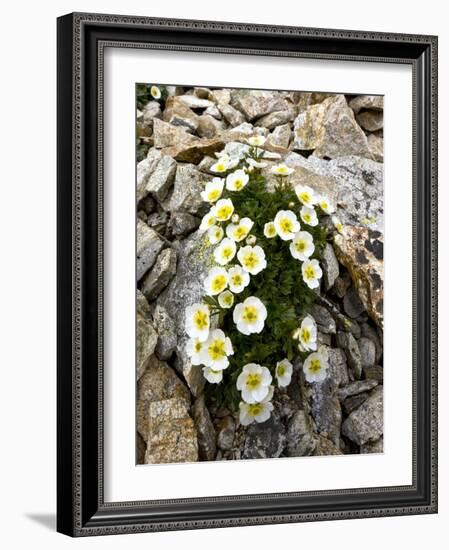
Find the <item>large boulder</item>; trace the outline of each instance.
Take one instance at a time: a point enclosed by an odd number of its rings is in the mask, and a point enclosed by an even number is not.
[[[140,280],[143,276],[154,264],[159,253],[164,245],[164,242],[157,232],[152,229],[144,222],[138,219],[137,224],[137,253],[136,272],[137,280]]]
[[[288,111],[289,107],[289,103],[283,98],[279,92],[272,91],[256,90],[239,89],[231,91],[231,105],[244,114],[247,120],[251,121],[273,112],[278,111]]]
[[[348,418],[344,421],[342,428],[342,433],[352,441],[359,445],[363,445],[367,443],[376,441],[382,436],[383,430],[383,391],[374,391],[374,393],[358,408],[350,414]]]

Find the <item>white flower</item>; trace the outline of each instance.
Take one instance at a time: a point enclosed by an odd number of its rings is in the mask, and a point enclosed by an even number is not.
[[[326,196],[320,196],[318,200],[318,204],[321,209],[324,213],[329,215],[336,211],[334,206]]]
[[[209,335],[210,318],[209,309],[205,304],[196,303],[187,307],[185,311],[185,329],[188,335],[192,338],[196,338],[202,342],[206,341]]]
[[[232,239],[225,237],[220,243],[214,250],[214,257],[216,262],[221,265],[225,265],[231,261],[234,257],[237,249],[236,244]]]
[[[186,352],[190,359],[192,365],[201,365],[201,352],[204,346],[204,342],[201,341],[197,338],[192,338],[187,341],[186,346]]]
[[[239,222],[240,218],[240,216],[239,215],[235,213],[231,218],[232,223],[237,224]]]
[[[248,144],[254,147],[259,147],[263,146],[266,140],[266,139],[264,136],[260,135],[255,135],[257,136],[253,136],[247,139]]]
[[[210,228],[213,227],[216,221],[213,211],[212,209],[211,211],[206,214],[202,219],[199,229],[202,232],[206,231]]]
[[[222,153],[215,153],[218,159],[216,163],[210,167],[210,171],[217,173],[224,173],[237,166],[239,162],[239,158],[231,158],[228,154],[220,152]]]
[[[294,169],[289,167],[285,164],[282,163],[271,167],[270,172],[278,176],[287,176],[293,173]]]
[[[299,200],[303,205],[308,206],[312,206],[316,204],[317,198],[313,189],[308,186],[297,185],[295,188],[295,192]]]
[[[300,351],[313,351],[317,349],[317,327],[314,319],[309,315],[304,318],[298,331],[299,346],[298,346]]]
[[[328,366],[328,354],[322,346],[317,352],[314,352],[309,355],[304,362],[303,366],[303,370],[305,375],[305,379],[309,382],[318,382],[322,381],[326,378]]]
[[[277,235],[276,228],[274,224],[274,222],[266,222],[264,226],[264,236],[268,238],[273,238]]]
[[[224,235],[224,230],[219,226],[214,225],[208,229],[208,237],[210,244],[216,244],[220,242]]]
[[[243,269],[237,265],[228,269],[228,279],[229,289],[234,293],[239,293],[243,291],[245,287],[249,285],[250,279],[249,274]]]
[[[342,233],[343,229],[343,225],[339,218],[336,216],[332,216],[332,223],[339,233]]]
[[[223,377],[223,371],[221,370],[216,371],[209,367],[203,367],[203,374],[206,380],[210,383],[218,383],[222,381]]]
[[[322,271],[317,260],[313,259],[314,260],[305,260],[301,267],[303,279],[307,286],[312,289],[319,287],[321,276],[322,278]]]
[[[288,359],[284,359],[277,363],[276,366],[275,374],[279,387],[284,387],[290,385],[293,370],[293,366]]]
[[[227,290],[218,295],[218,299],[219,305],[224,309],[228,309],[232,307],[234,303],[234,295],[228,290]]]
[[[234,223],[230,224],[226,227],[226,235],[230,238],[237,242],[239,242],[246,238],[249,233],[253,227],[254,223],[249,217],[243,218],[235,224]]]
[[[155,99],[160,99],[161,97],[161,92],[158,86],[153,85],[150,90],[151,96]]]
[[[256,235],[249,235],[245,241],[247,245],[254,246],[256,244],[257,240],[258,239],[254,236]]]
[[[209,296],[218,295],[224,290],[225,290],[228,284],[228,273],[224,268],[220,267],[213,267],[209,272],[204,282],[204,288],[206,292]]]
[[[266,262],[264,250],[259,246],[252,247],[250,246],[247,246],[240,248],[237,254],[237,257],[243,268],[248,272],[253,275],[255,275],[261,271],[266,268],[267,262]]]
[[[230,219],[234,211],[234,207],[231,199],[219,199],[213,209],[213,213],[216,219],[220,221],[226,221]]]
[[[263,329],[265,320],[267,316],[267,311],[265,306],[259,298],[252,296],[247,298],[244,302],[236,305],[233,312],[233,319],[239,332],[246,335],[253,333],[260,333]]]
[[[267,166],[267,164],[266,162],[258,161],[250,157],[249,156],[246,160],[247,163],[253,168],[263,168]]]
[[[223,370],[227,368],[229,364],[228,356],[234,353],[231,341],[221,329],[215,329],[210,334],[202,349],[201,356],[202,364],[216,371]]]
[[[300,230],[300,225],[294,212],[290,210],[280,210],[276,215],[274,221],[274,225],[277,233],[279,237],[283,240],[292,240],[297,232]]]
[[[270,392],[270,386],[272,381],[272,377],[268,368],[259,365],[254,363],[249,363],[244,366],[236,382],[237,389],[241,391],[243,400],[247,403],[257,403],[261,402],[269,396]]]
[[[239,407],[239,418],[241,425],[245,426],[249,425],[254,422],[262,423],[269,419],[271,412],[273,409],[273,404],[268,401],[261,401],[263,402],[251,404],[243,402],[240,402]]]
[[[306,231],[299,231],[295,236],[293,240],[290,245],[290,251],[293,258],[303,261],[307,260],[314,252],[315,248],[312,235]]]
[[[206,183],[205,190],[201,192],[201,196],[203,201],[211,203],[215,202],[221,197],[224,186],[224,179],[216,177],[210,181]]]
[[[249,180],[249,176],[245,172],[244,170],[240,169],[232,173],[227,176],[226,181],[226,189],[230,191],[241,191],[247,184]]]
[[[302,221],[308,225],[312,226],[316,226],[318,223],[318,217],[317,217],[315,209],[312,207],[304,206],[301,208],[300,215]]]

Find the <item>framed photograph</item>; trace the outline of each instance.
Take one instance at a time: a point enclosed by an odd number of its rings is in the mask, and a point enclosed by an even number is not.
[[[58,18],[58,532],[80,536],[430,513],[437,512],[437,37],[78,13]]]

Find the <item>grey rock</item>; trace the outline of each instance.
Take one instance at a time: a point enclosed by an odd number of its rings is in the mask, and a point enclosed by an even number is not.
[[[349,103],[349,105],[353,110],[355,114],[358,114],[361,109],[383,110],[383,96],[375,95],[361,95],[352,99]]]
[[[142,112],[143,122],[147,125],[151,127],[153,126],[153,118],[161,118],[161,109],[160,105],[158,101],[151,101],[146,104]]]
[[[376,361],[376,347],[373,341],[365,337],[361,337],[358,341],[361,357],[362,368],[373,367]]]
[[[366,367],[363,369],[363,373],[366,379],[371,379],[376,380],[380,383],[382,383],[383,379],[383,367],[379,365],[377,365],[370,367]]]
[[[172,212],[183,211],[192,214],[198,214],[205,211],[205,204],[202,200],[200,194],[204,187],[202,183],[204,176],[201,172],[197,170],[195,166],[191,164],[179,164],[177,169],[173,193],[169,204],[169,208]]]
[[[146,191],[155,197],[161,203],[166,197],[170,188],[173,184],[176,172],[176,162],[170,156],[163,156],[158,163],[155,169],[148,179],[146,186]]]
[[[287,437],[287,442],[286,455],[291,457],[304,456],[310,456],[316,448],[317,442],[317,438],[313,432],[309,418],[303,410],[298,410],[293,416],[288,424]]]
[[[203,115],[206,115],[211,116],[217,120],[222,120],[222,115],[218,108],[217,109],[216,105],[213,105],[209,107],[204,111]]]
[[[165,234],[168,218],[167,212],[161,210],[151,214],[147,216],[147,220],[146,221],[147,225],[153,229],[161,235]]]
[[[286,443],[286,438],[285,427],[275,413],[273,412],[268,420],[262,423],[256,423],[249,425],[243,450],[243,459],[270,458],[278,458],[282,453]]]
[[[165,107],[163,115],[163,120],[175,126],[181,126],[186,128],[190,132],[196,132],[199,122],[199,116],[186,105],[178,96],[168,98]]]
[[[175,324],[165,308],[158,304],[153,313],[153,320],[154,326],[159,336],[156,348],[156,355],[161,360],[165,360],[169,359],[175,350],[177,345],[177,337]]]
[[[136,433],[136,464],[144,464],[144,459],[146,451],[146,444],[142,437],[141,438],[140,434]]]
[[[168,232],[175,237],[183,237],[191,233],[198,228],[201,222],[200,218],[199,218],[188,213],[179,211],[173,214],[170,219],[167,228]]]
[[[311,314],[313,318],[314,318],[317,324],[318,328],[322,333],[329,334],[336,334],[336,325],[335,321],[329,311],[324,307],[317,304],[312,305]]]
[[[317,333],[317,346],[320,347],[321,345],[325,345],[330,347],[332,342],[332,338],[331,334],[326,334],[318,330]]]
[[[314,155],[321,158],[327,157],[332,159],[352,155],[371,158],[371,155],[366,136],[356,121],[353,112],[348,106],[344,95],[335,95],[326,99],[321,103],[310,106],[296,118],[294,125],[295,140],[292,148],[298,150],[312,150]]]
[[[230,105],[225,103],[219,103],[218,108],[222,115],[225,120],[233,127],[235,127],[245,122],[245,118],[242,113]]]
[[[359,125],[366,130],[373,132],[379,130],[383,128],[383,111],[368,111],[370,110],[359,113],[356,117],[356,119]]]
[[[329,388],[333,393],[338,388],[347,384],[348,384],[349,380],[346,357],[345,353],[341,349],[335,348],[327,348],[329,367],[328,374]]]
[[[217,430],[217,445],[220,449],[224,451],[231,450],[233,446],[235,435],[235,424],[234,419],[230,416],[225,416],[219,419],[216,424]]]
[[[137,226],[137,263],[136,270],[137,280],[140,280],[143,276],[153,265],[160,251],[164,245],[164,241],[160,237],[154,230],[148,227],[145,223],[138,219]]]
[[[289,107],[289,103],[277,92],[258,90],[237,89],[231,91],[231,105],[241,111],[249,121],[259,118],[275,111],[286,111]]]
[[[160,253],[153,268],[145,276],[142,281],[141,291],[149,301],[154,300],[168,284],[176,272],[176,251],[172,248],[167,248]]]
[[[378,382],[375,380],[359,380],[351,383],[339,389],[337,393],[338,398],[342,401],[348,397],[359,394],[363,392],[368,392],[378,385]]]
[[[375,346],[375,363],[379,362],[383,354],[383,347],[382,340],[378,332],[371,324],[367,323],[362,323],[361,328],[361,334],[373,342]]]
[[[193,90],[193,94],[197,97],[204,99],[208,99],[211,92],[212,91],[208,88],[204,87],[194,87]]]
[[[285,124],[275,127],[268,137],[265,146],[268,148],[273,147],[287,149],[289,146],[292,135],[292,131],[289,124]]]
[[[207,114],[205,114],[198,118],[198,123],[197,132],[200,137],[211,138],[215,136],[219,133],[224,129],[224,123],[218,120],[214,117]]]
[[[137,164],[137,173],[136,177],[137,189],[137,202],[139,202],[145,197],[148,192],[146,190],[146,186],[149,178],[155,169],[161,157],[161,152],[155,149],[150,149],[148,156]]]
[[[348,363],[352,370],[355,378],[360,379],[362,372],[361,357],[359,348],[357,342],[351,333],[339,331],[337,334],[337,344],[340,348],[344,350],[347,358]]]
[[[352,286],[346,293],[344,297],[343,303],[344,309],[347,315],[353,319],[358,317],[366,310],[354,286]]]
[[[321,263],[323,270],[323,276],[324,288],[326,291],[333,287],[336,279],[339,275],[339,264],[332,246],[330,243],[326,243],[322,254]]]
[[[212,101],[216,104],[229,104],[231,99],[231,91],[228,89],[214,89],[216,90],[211,90],[209,94],[208,99]]]
[[[149,306],[148,302],[145,297],[139,289],[137,289],[136,292],[136,313],[147,319],[151,320],[152,319],[151,310]]]
[[[154,212],[156,209],[157,204],[154,198],[149,195],[140,201],[139,206],[148,215]]]
[[[308,171],[320,175],[328,185],[329,191],[323,189],[322,193],[327,193],[330,198],[335,197],[333,202],[341,206],[337,213],[343,224],[355,225],[359,226],[368,224],[369,229],[383,232],[383,164],[370,159],[357,156],[342,157],[328,161],[318,158],[313,155],[303,160]],[[287,158],[292,157],[292,153]]]
[[[271,130],[281,125],[287,124],[293,120],[295,116],[295,113],[293,109],[281,111],[276,111],[266,115],[258,119],[255,123],[256,126],[260,126]]]
[[[319,435],[317,444],[316,448],[314,452],[314,456],[322,456],[339,455],[343,454],[338,446],[337,446],[331,441],[327,438],[321,435]]]
[[[183,146],[184,147],[198,141],[199,138],[194,136],[188,132],[186,128],[181,126],[177,126],[155,118],[153,130],[154,147],[158,149],[167,148],[176,146],[177,147]]]
[[[346,272],[341,274],[335,279],[333,287],[335,293],[339,298],[343,298],[347,291],[350,287],[352,285],[352,281],[349,274]]]
[[[350,332],[356,339],[360,338],[361,332],[360,325],[355,319],[351,319],[345,315],[340,313],[335,316],[337,324],[337,328],[346,332]]]
[[[372,442],[368,442],[360,446],[360,453],[363,454],[383,453],[383,437],[381,437],[376,441]]]
[[[343,408],[346,414],[348,415],[353,411],[359,407],[369,396],[369,394],[365,392],[355,395],[351,396],[345,399],[342,403]]]
[[[149,407],[152,402],[158,402],[172,399],[178,402],[187,415],[190,405],[190,394],[188,390],[173,370],[164,362],[159,361],[154,355],[150,360],[146,370],[138,382],[137,399],[137,427],[138,431],[145,441],[147,440],[150,420],[149,415]]]
[[[359,408],[352,412],[342,425],[342,433],[347,437],[359,445],[363,445],[369,442],[373,442],[379,439],[383,432],[383,391],[378,391],[369,397]]]
[[[209,412],[206,406],[204,398],[204,394],[202,394],[196,398],[192,408],[192,414],[195,426],[198,436],[198,442],[199,456],[200,460],[210,461],[215,459],[216,451],[216,436]]]
[[[151,322],[143,316],[137,313],[136,320],[136,354],[137,380],[141,377],[145,371],[148,359],[151,357],[155,350],[158,339],[158,333],[155,331]]]
[[[188,107],[192,109],[205,109],[214,105],[213,102],[207,99],[200,98],[194,95],[181,95],[176,98],[183,103]]]
[[[372,133],[367,136],[368,143],[373,159],[378,162],[383,162],[384,158],[384,150],[383,137],[379,136],[375,133]]]
[[[178,251],[177,271],[167,288],[158,296],[157,303],[164,306],[175,323],[178,337],[175,366],[186,380],[193,394],[197,395],[204,385],[204,379],[200,366],[192,366],[190,360],[185,352],[185,344],[187,337],[184,328],[184,312],[186,307],[201,300],[203,293],[203,281],[210,267],[212,247],[205,247],[205,238],[203,234],[196,232],[181,242]]]

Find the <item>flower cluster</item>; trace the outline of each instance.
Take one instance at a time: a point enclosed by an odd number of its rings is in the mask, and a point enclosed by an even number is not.
[[[244,425],[268,420],[273,409],[274,381],[279,388],[289,386],[293,372],[292,358],[299,355],[303,361],[303,373],[308,382],[322,381],[326,376],[328,361],[324,348],[317,349],[317,325],[305,306],[317,297],[313,290],[319,288],[322,272],[319,262],[319,251],[325,240],[325,230],[319,227],[320,216],[333,214],[335,210],[328,197],[317,196],[312,188],[302,185],[293,186],[289,180],[295,169],[283,163],[271,166],[270,171],[277,183],[275,192],[271,194],[265,190],[265,178],[261,171],[268,166],[264,159],[264,137],[259,135],[248,139],[248,146],[234,157],[222,151],[209,170],[217,175],[205,183],[200,197],[211,207],[201,221],[200,228],[213,248],[213,265],[205,278],[203,302],[187,307],[185,326],[189,339],[186,349],[193,365],[202,365],[204,377],[212,384],[218,384],[226,380],[239,394],[240,423]],[[286,300],[276,301],[276,284],[288,299],[288,288],[292,293],[292,305]],[[220,328],[211,329],[212,316],[217,316]],[[333,224],[340,232],[339,221],[333,216]],[[282,270],[279,260],[288,267]],[[292,325],[300,318],[300,326]]]

